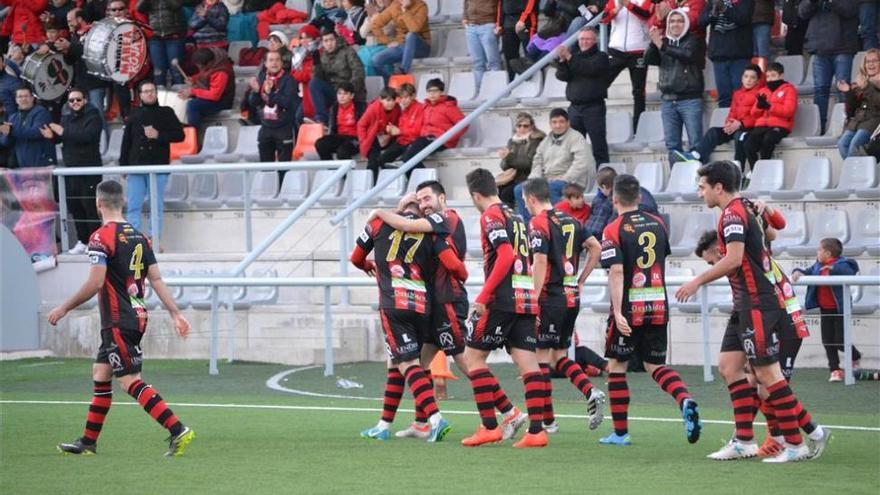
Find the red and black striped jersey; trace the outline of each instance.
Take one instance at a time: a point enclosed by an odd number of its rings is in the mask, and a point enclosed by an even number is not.
[[[639,210],[625,213],[613,220],[604,230],[600,258],[604,269],[620,263],[623,267],[623,289],[622,312],[632,327],[647,325],[665,325],[668,320],[668,304],[665,286],[665,258],[671,253],[666,225],[660,217],[644,211]]]
[[[728,244],[734,242],[744,243],[744,253],[740,267],[728,275],[733,293],[734,310],[739,311],[755,309],[766,310],[783,309],[784,305],[776,286],[776,278],[772,269],[771,257],[764,238],[764,231],[754,214],[742,198],[734,198],[722,212],[717,229],[721,255],[726,255]]]
[[[408,310],[423,314],[427,313],[429,301],[428,285],[431,281],[430,276],[433,272],[433,235],[423,233],[407,233],[396,230],[377,218],[367,224],[357,241],[358,246],[366,253],[374,250],[380,296],[380,308]],[[413,214],[403,214],[407,218],[414,218]]]
[[[480,219],[481,233],[481,243],[483,252],[484,274],[487,280],[495,267],[498,248],[504,244],[511,244],[514,258],[512,267],[505,275],[488,301],[487,306],[492,309],[520,314],[538,314],[539,309],[532,276],[527,229],[521,217],[501,202],[489,206],[482,214]]]
[[[543,307],[558,307],[575,308],[579,307],[579,298],[577,281],[580,256],[583,250],[583,230],[580,222],[560,211],[550,209],[541,212],[531,219],[529,227],[530,246],[533,254],[544,254],[549,259],[545,279],[539,299],[539,304]]]
[[[435,238],[434,252],[438,255],[447,249],[453,249],[456,256],[460,261],[464,261],[467,248],[466,243],[466,235],[462,221],[455,210],[448,209],[443,212],[431,214],[425,217],[431,224]],[[433,302],[442,304],[459,301],[467,301],[467,293],[463,282],[454,277],[442,263],[436,263],[436,271],[434,277],[434,292],[432,296]]]
[[[93,232],[89,239],[88,252],[91,264],[105,265],[107,270],[104,282],[99,293],[99,303],[102,329],[115,328],[145,332],[147,320],[147,312],[144,302],[144,286],[148,269],[156,260],[149,241],[128,223],[109,222]]]

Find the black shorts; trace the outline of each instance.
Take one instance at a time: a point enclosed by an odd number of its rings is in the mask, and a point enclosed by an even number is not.
[[[768,365],[779,361],[780,348],[778,335],[786,321],[791,322],[784,310],[760,310],[754,309],[734,312],[729,319],[722,341],[721,352],[744,352],[750,364],[760,366]]]
[[[629,361],[634,354],[643,362],[659,365],[665,365],[667,354],[667,325],[644,325],[632,328],[631,336],[625,336],[619,333],[616,327],[616,323],[613,317],[609,317],[606,334],[605,358],[614,359],[621,362]]]
[[[465,340],[466,322],[469,303],[465,300],[446,303],[432,304],[430,326],[426,334],[421,337],[422,344],[432,344],[444,351],[447,356],[454,356],[464,352]]]
[[[543,307],[541,309],[540,321],[538,325],[538,332],[537,349],[551,349],[564,350],[569,348],[575,327],[575,323],[579,313],[579,308]]]
[[[380,315],[386,342],[386,350],[393,364],[398,364],[419,359],[421,346],[419,338],[427,333],[429,323],[427,315],[408,310],[390,309],[380,309]]]
[[[503,347],[534,351],[537,341],[537,332],[535,315],[520,314],[497,310],[488,309],[475,323],[470,320],[467,342],[467,346],[476,349],[488,351],[498,349]]]
[[[123,330],[115,327],[101,330],[101,344],[94,362],[110,365],[114,376],[119,377],[140,373],[142,369],[143,355],[140,344],[143,333],[136,330]]]

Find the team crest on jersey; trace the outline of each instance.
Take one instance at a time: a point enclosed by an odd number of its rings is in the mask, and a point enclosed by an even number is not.
[[[514,267],[515,273],[519,274],[523,272],[523,264],[521,260],[520,259],[516,259],[514,265]]]
[[[127,244],[128,242],[128,240],[124,233],[119,233],[117,237],[117,238],[120,243]]]
[[[623,230],[628,233],[635,233],[635,231],[634,227],[630,224],[629,223],[625,223],[624,225],[623,223]]]
[[[794,294],[791,286],[788,282],[784,282],[782,287],[783,289],[783,294],[784,294],[786,298],[791,298]]]
[[[574,272],[574,268],[572,264],[570,262],[566,261],[564,267],[566,275],[572,275]]]
[[[647,280],[645,275],[643,273],[639,272],[634,274],[632,279],[632,283],[634,287],[639,288],[644,287],[645,284]]]
[[[389,268],[389,270],[392,276],[398,278],[403,277],[405,273],[403,267],[398,264],[392,264]]]

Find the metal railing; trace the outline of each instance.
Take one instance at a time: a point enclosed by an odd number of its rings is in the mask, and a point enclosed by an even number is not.
[[[318,287],[323,288],[325,377],[334,375],[334,355],[332,343],[333,315],[331,299],[331,288],[374,287],[376,283],[375,279],[364,277],[277,278],[236,278],[232,277],[194,278],[171,278],[164,280],[168,285],[187,287],[212,287],[212,324],[209,351],[209,373],[215,375],[219,373],[217,363],[219,348],[219,329],[215,320],[219,306],[219,287]],[[844,294],[844,361],[845,383],[850,386],[855,383],[852,366],[852,308],[850,287],[856,286],[880,285],[880,276],[838,276],[832,277],[804,276],[792,285],[820,286],[841,286]],[[712,363],[713,352],[710,346],[710,302],[708,296],[708,285],[704,285],[697,295],[700,305],[704,381],[713,382]],[[674,297],[670,287],[675,287],[691,281],[693,277],[676,276],[666,278],[668,297]],[[594,287],[607,287],[607,278],[591,278],[583,285]],[[466,285],[472,288],[481,288],[484,280],[470,279]],[[727,286],[727,280],[720,279],[708,284],[715,286]],[[233,351],[232,342],[230,342],[230,357]]]

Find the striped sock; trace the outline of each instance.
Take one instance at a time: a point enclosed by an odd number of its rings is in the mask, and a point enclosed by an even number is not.
[[[766,419],[768,430],[771,436],[776,437],[782,436],[774,411],[768,400],[760,400],[760,410]]]
[[[685,383],[674,369],[664,366],[660,366],[653,371],[652,377],[662,390],[674,398],[680,410],[685,399],[692,398]]]
[[[434,396],[433,388],[420,365],[413,365],[407,369],[405,375],[411,391],[415,399],[416,409],[422,409],[427,419],[439,412]]]
[[[625,373],[609,373],[608,382],[607,382],[610,406],[615,434],[622,436],[628,434],[628,406],[630,402],[630,396]]]
[[[509,399],[506,395],[504,391],[501,389],[496,380],[493,394],[495,403],[495,407],[503,414],[507,414],[509,412],[513,410],[513,406]]]
[[[428,421],[428,415],[416,404],[414,405],[415,417],[415,422],[424,423]],[[430,370],[423,370],[428,381],[433,391],[434,384],[432,379]]]
[[[539,365],[545,384],[545,395],[543,409],[543,424],[552,424],[555,420],[555,416],[552,401],[552,392],[551,369],[550,365],[546,363],[540,363]]]
[[[525,393],[525,402],[530,422],[529,433],[534,434],[541,432],[543,428],[542,423],[544,416],[546,383],[543,374],[539,371],[522,374]]]
[[[566,376],[571,382],[586,398],[590,397],[593,385],[579,365],[565,356],[556,362],[556,370]]]
[[[183,426],[159,394],[149,385],[138,379],[129,387],[128,392],[142,407],[150,416],[170,432],[173,436],[177,436],[183,430]]]
[[[112,381],[94,381],[94,394],[90,405],[82,440],[84,444],[94,445],[97,441],[99,436],[106,416],[112,404]]]
[[[383,409],[381,419],[387,423],[393,423],[396,413],[401,401],[404,390],[405,382],[404,377],[396,367],[388,368],[383,401]]]
[[[754,401],[753,396],[756,392],[754,387],[744,378],[728,385],[729,390],[733,406],[735,423],[735,437],[740,440],[749,442],[754,439],[753,423],[754,419]]]
[[[795,404],[794,411],[800,428],[804,430],[810,436],[817,428],[816,424],[809,413],[795,397]]]
[[[496,429],[498,425],[495,415],[496,389],[503,393],[496,379],[488,368],[471,370],[468,374],[473,391],[474,397],[483,426],[488,429]]]
[[[802,437],[800,433],[797,416],[795,410],[797,401],[787,382],[784,379],[766,388],[770,394],[769,398],[775,412],[781,432],[789,445],[798,445],[802,443]]]

